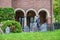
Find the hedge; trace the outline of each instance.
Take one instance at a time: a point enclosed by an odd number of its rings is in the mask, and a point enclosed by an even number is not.
[[[15,12],[14,14],[14,9],[12,8],[0,8],[0,22],[6,20],[13,20],[14,18]]]
[[[13,33],[17,33],[22,32],[22,28],[20,23],[16,21],[12,20],[7,20],[9,21],[4,21],[2,22],[3,26],[2,25],[2,29],[5,33],[5,29],[9,26],[10,27],[10,31]]]

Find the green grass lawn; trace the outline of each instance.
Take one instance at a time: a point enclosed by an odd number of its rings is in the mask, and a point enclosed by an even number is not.
[[[30,32],[26,33],[27,32],[23,33],[25,32],[21,33],[13,33],[0,35],[0,40],[60,40],[60,30],[56,30],[52,32],[32,32],[28,33]]]

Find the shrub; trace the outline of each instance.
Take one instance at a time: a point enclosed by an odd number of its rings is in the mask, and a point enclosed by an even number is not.
[[[11,32],[15,33],[22,32],[22,29],[20,23],[13,20],[7,20],[9,21],[4,21],[2,22],[3,26],[2,25],[2,30],[5,32],[6,27],[9,26],[11,31]]]
[[[13,20],[15,15],[14,10],[13,8],[0,8],[0,23],[2,21],[9,20]]]
[[[53,12],[55,19],[55,21],[59,23],[60,21],[60,3],[59,5],[60,1],[60,0],[53,0],[53,10],[54,14]]]

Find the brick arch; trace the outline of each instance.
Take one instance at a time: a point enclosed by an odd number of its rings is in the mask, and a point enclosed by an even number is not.
[[[26,12],[26,17],[27,19],[26,22],[27,20],[27,24],[30,28],[30,23],[33,23],[34,21],[34,17],[37,16],[37,13],[35,9],[28,9]],[[32,17],[32,22],[31,20]]]
[[[39,16],[40,20],[41,25],[42,24],[46,22],[47,22],[47,18],[51,17],[50,14],[47,9],[41,9],[38,11],[38,15],[41,15]]]
[[[25,11],[24,9],[20,8],[16,8],[14,12],[18,11],[16,10],[21,10],[24,14],[24,16],[26,16]]]
[[[16,9],[15,10],[15,14],[16,12],[15,16],[15,20],[18,21],[19,17],[24,17],[25,15],[25,11],[23,9],[19,8],[18,8]]]
[[[37,11],[35,9],[31,8],[27,10],[26,11],[26,16],[29,11],[34,11],[36,15],[37,16],[38,16]]]
[[[46,12],[47,12],[47,16],[45,17],[49,18],[47,17],[51,17],[49,11],[47,9],[43,8],[38,10],[38,14],[39,16],[39,12],[43,10]]]
[[[19,8],[18,8],[16,9],[15,10],[15,14],[16,12],[15,16],[15,20],[19,22],[20,22],[20,23],[22,27],[23,30],[24,27],[25,22],[24,24],[25,21],[24,18],[25,20],[25,11],[23,9]]]

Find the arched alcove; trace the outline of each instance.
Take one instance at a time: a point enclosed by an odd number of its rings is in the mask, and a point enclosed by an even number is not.
[[[51,17],[51,16],[48,10],[44,8],[43,8],[39,10],[38,11],[38,16],[39,14],[41,24],[46,23],[44,22],[48,22],[47,19]]]
[[[39,13],[40,24],[42,24],[46,22],[47,21],[46,16],[47,18],[47,12],[43,10],[42,9]]]
[[[30,9],[27,13],[27,24],[30,28],[30,23],[33,23],[34,22],[34,18],[36,15],[35,11],[31,10]]]
[[[16,13],[15,18],[16,21],[20,22],[20,23],[23,29],[24,27],[24,12],[21,10],[16,10],[15,13]]]

